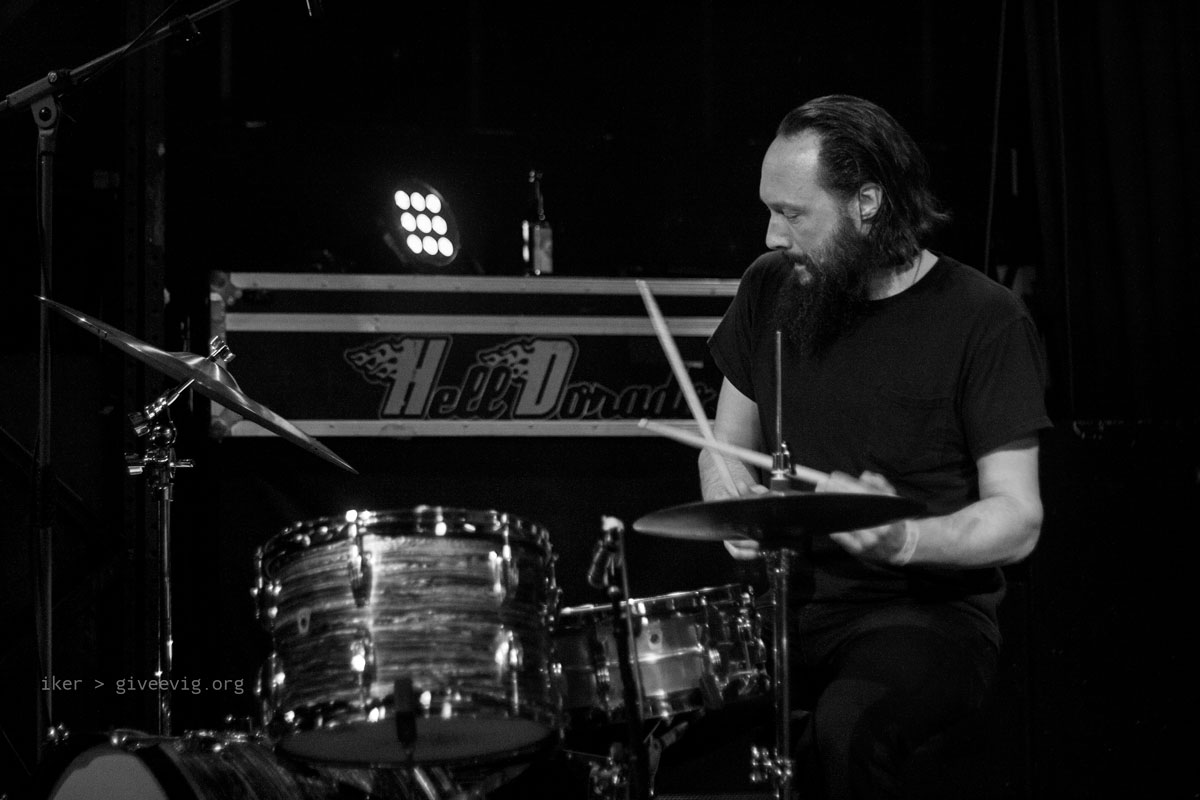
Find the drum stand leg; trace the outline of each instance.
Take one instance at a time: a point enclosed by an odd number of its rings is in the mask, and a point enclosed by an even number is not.
[[[788,631],[788,577],[792,552],[786,548],[766,552],[767,568],[775,600],[773,620],[774,634],[774,663],[775,749],[752,747],[751,758],[751,781],[757,784],[769,780],[773,783],[775,800],[790,800],[794,766],[792,755],[790,720],[791,701],[790,694]]]
[[[192,460],[175,458],[174,446],[176,431],[170,420],[169,408],[194,381],[190,380],[164,393],[140,411],[128,415],[136,436],[147,438],[146,455],[126,454],[127,473],[133,477],[149,472],[149,486],[156,498],[159,539],[160,601],[156,656],[157,702],[156,734],[168,737],[171,733],[171,678],[173,658],[173,636],[171,562],[171,510],[175,469],[194,467]],[[214,363],[227,361],[233,358],[229,348],[215,336],[210,345],[208,360]]]
[[[173,497],[174,469],[193,466],[190,460],[176,460],[173,445],[176,431],[169,421],[164,422],[160,420],[143,432],[150,438],[145,457],[126,455],[127,469],[130,475],[141,475],[144,471],[149,471],[149,487],[156,497],[159,540],[159,577],[160,603],[157,633],[156,675],[157,703],[156,734],[168,737],[171,733],[171,681],[173,657],[173,628],[170,550],[171,546],[171,504]]]
[[[650,784],[649,753],[642,740],[644,698],[636,651],[639,622],[630,606],[628,571],[625,554],[624,525],[618,518],[605,516],[602,520],[603,530],[588,581],[594,586],[604,586],[612,607],[614,636],[623,688],[626,714],[627,744],[620,752],[622,764],[610,778],[625,789],[629,800],[648,800],[654,794]]]

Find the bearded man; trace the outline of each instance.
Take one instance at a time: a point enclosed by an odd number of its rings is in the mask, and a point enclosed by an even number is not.
[[[1010,291],[968,266],[926,248],[932,233],[946,221],[929,188],[927,164],[909,134],[883,109],[860,98],[829,95],[787,113],[763,159],[759,195],[769,212],[765,253],[747,269],[735,298],[709,343],[724,378],[714,428],[716,439],[761,452],[776,452],[776,331],[781,332],[782,432],[794,463],[830,474],[815,491],[896,493],[924,504],[928,515],[875,528],[812,537],[794,558],[790,607],[793,697],[809,712],[800,741],[795,779],[804,797],[883,798],[904,796],[905,765],[915,749],[977,710],[994,678],[1001,640],[996,611],[1006,588],[1001,567],[1025,559],[1037,544],[1042,518],[1038,473],[1038,433],[1051,424],[1044,405],[1045,375],[1039,340],[1027,310]],[[721,474],[715,453],[705,450],[699,462],[703,495],[709,501],[764,492],[763,478],[735,459],[724,458],[732,483]],[[725,546],[737,559],[757,557],[754,542],[730,541]]]

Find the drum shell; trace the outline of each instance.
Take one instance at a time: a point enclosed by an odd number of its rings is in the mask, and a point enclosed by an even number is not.
[[[764,648],[760,636],[760,625],[749,590],[734,584],[629,601],[630,619],[637,622],[636,660],[643,693],[645,717],[665,717],[713,706],[768,690]],[[611,604],[562,608],[554,628],[555,656],[560,665],[559,690],[567,711],[615,721],[624,718],[625,698]]]
[[[296,524],[267,543],[259,555],[260,615],[271,634],[274,649],[262,681],[265,716],[285,749],[308,758],[333,762],[374,763],[451,763],[469,762],[541,746],[560,728],[560,702],[552,679],[550,627],[558,602],[548,533],[536,524],[499,512],[430,507],[397,511],[369,512]],[[396,689],[402,690],[401,706],[415,716],[416,740],[412,754],[398,746],[396,727]]]

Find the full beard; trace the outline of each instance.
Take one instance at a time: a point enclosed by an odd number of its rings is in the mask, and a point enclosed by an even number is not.
[[[775,328],[783,333],[790,345],[810,356],[820,356],[836,339],[854,326],[867,307],[872,276],[887,268],[886,261],[866,236],[853,227],[849,217],[843,216],[830,241],[819,250],[796,257],[788,256],[793,269],[781,289],[773,320]],[[805,275],[796,267],[800,265],[806,266]]]

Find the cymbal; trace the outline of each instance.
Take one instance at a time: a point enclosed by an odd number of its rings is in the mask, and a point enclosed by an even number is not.
[[[39,301],[57,311],[69,320],[140,361],[154,368],[168,377],[181,382],[192,381],[192,388],[208,398],[256,423],[321,458],[356,475],[356,470],[325,446],[276,413],[246,396],[225,366],[192,353],[169,353],[154,347],[107,324],[61,304],[39,296]]]
[[[871,527],[918,515],[924,512],[923,504],[893,495],[856,493],[772,492],[767,494],[709,502],[698,502],[671,507],[647,514],[633,524],[634,529],[645,534],[701,541],[718,541],[728,539],[752,539],[762,543],[782,545],[804,537]]]

